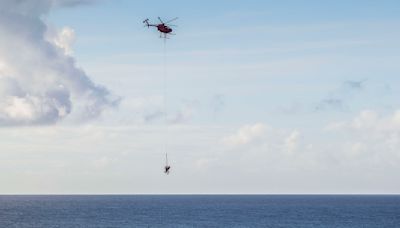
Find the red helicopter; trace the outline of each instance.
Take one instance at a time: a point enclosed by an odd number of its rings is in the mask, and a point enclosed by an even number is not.
[[[143,23],[145,23],[145,26],[150,27],[150,26],[157,27],[157,28],[160,33],[160,38],[168,39],[167,36],[167,34],[174,35],[176,35],[172,33],[173,30],[169,27],[172,26],[177,26],[175,25],[168,24],[178,19],[177,17],[166,22],[163,22],[161,18],[159,16],[158,19],[161,23],[162,24],[151,24],[149,23],[149,19],[144,20]]]

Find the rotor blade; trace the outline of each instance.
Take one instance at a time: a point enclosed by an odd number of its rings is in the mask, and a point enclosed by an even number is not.
[[[164,23],[160,17],[158,17],[159,20],[163,25]]]
[[[167,24],[166,25],[174,27],[179,27],[177,25]]]
[[[174,18],[166,22],[166,24],[167,24],[178,19],[178,17],[177,17],[175,18]]]

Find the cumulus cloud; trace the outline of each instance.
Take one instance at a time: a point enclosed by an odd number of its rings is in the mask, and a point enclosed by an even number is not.
[[[395,111],[392,113],[387,115],[383,115],[376,111],[372,110],[361,110],[352,120],[348,121],[336,122],[330,123],[326,129],[329,130],[348,130],[365,132],[370,134],[380,132],[385,133],[396,132],[400,132],[400,110]]]
[[[237,130],[237,132],[231,135],[227,136],[222,139],[223,143],[229,146],[239,146],[249,144],[260,138],[264,135],[267,128],[268,127],[264,124],[260,123],[255,123],[257,124],[247,125],[243,126]]]
[[[273,164],[279,164],[281,168],[286,165],[291,169],[294,165],[305,168],[322,169],[329,167],[339,167],[343,169],[351,170],[357,167],[359,171],[363,170],[369,172],[372,167],[380,169],[386,167],[396,168],[400,158],[400,110],[384,114],[374,110],[363,110],[351,119],[328,124],[324,131],[313,132],[311,136],[300,129],[282,129],[270,127],[262,123],[247,125],[242,126],[235,132],[222,138],[222,142],[228,152],[234,151],[239,153],[242,159],[246,158],[254,162],[257,160],[269,161]]]
[[[293,130],[285,139],[284,145],[287,152],[292,153],[297,149],[299,141],[299,138],[300,134],[298,130]]]
[[[222,138],[222,143],[230,150],[232,149],[242,151],[256,151],[261,154],[266,153],[272,153],[279,156],[288,157],[292,156],[296,157],[296,152],[304,153],[304,152],[312,147],[305,148],[303,142],[301,142],[301,132],[296,129],[291,130],[274,128],[262,123],[254,123],[256,124],[245,125],[241,127],[234,133],[229,135]]]
[[[373,110],[363,110],[351,120],[347,121],[332,123],[326,128],[329,132],[339,133],[345,135],[347,140],[343,142],[345,150],[345,154],[353,157],[356,156],[360,158],[368,159],[371,163],[379,163],[389,165],[396,161],[400,161],[400,109],[390,114],[383,115]]]
[[[73,53],[72,47],[73,43],[75,40],[75,32],[72,28],[66,27],[65,27],[59,31],[54,29],[54,32],[50,27],[47,31],[47,40],[63,50],[66,55],[70,55],[70,57]]]
[[[63,7],[70,7],[77,6],[83,4],[90,4],[99,0],[34,0],[36,1],[28,0],[3,0],[0,2],[1,10],[5,11],[34,17],[48,13],[52,8]]]
[[[81,120],[91,119],[97,117],[106,109],[118,104],[119,99],[113,96],[105,87],[95,84],[82,69],[78,67],[72,55],[71,45],[75,36],[74,32],[70,27],[59,30],[52,28],[41,19],[54,7],[74,6],[80,4],[92,2],[87,0],[39,0],[35,1],[27,0],[2,0],[0,4],[0,61],[0,125],[17,125],[50,124],[55,123],[71,115]]]

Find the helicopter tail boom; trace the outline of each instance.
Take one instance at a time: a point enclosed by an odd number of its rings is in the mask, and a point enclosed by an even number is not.
[[[146,25],[145,26],[149,27],[152,26],[157,26],[149,23],[149,19],[146,19],[142,22]]]

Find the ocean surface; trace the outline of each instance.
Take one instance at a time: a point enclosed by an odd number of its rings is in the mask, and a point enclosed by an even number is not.
[[[0,228],[16,227],[20,228],[43,227],[72,227],[76,228],[85,227],[107,228],[116,227],[275,227],[364,227],[400,227],[400,195],[268,195],[119,195],[91,196],[84,195],[80,196],[0,196]]]

